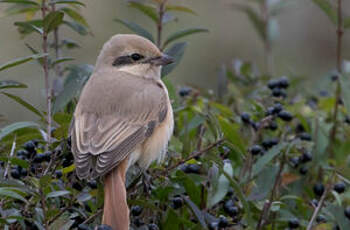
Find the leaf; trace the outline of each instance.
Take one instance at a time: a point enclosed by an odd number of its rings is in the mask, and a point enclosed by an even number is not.
[[[149,17],[156,23],[157,23],[159,19],[158,20],[158,15],[155,9],[151,6],[150,6],[136,2],[131,2],[130,1],[129,6],[138,10]]]
[[[170,35],[164,43],[163,46],[164,48],[170,43],[176,40],[192,34],[198,33],[209,32],[209,30],[208,29],[200,28],[190,28],[186,29],[183,30],[179,31],[178,31]]]
[[[221,116],[218,117],[218,118],[220,126],[225,138],[233,145],[238,148],[238,150],[242,153],[246,152],[245,151],[244,142],[239,132],[239,125],[237,124],[231,123]]]
[[[33,60],[46,56],[48,54],[35,54],[37,55],[33,55],[16,59],[8,62],[2,65],[0,65],[0,71],[2,71],[9,68],[25,63],[30,61]]]
[[[0,130],[0,140],[4,137],[13,132],[19,129],[30,127],[34,127],[37,128],[40,126],[36,123],[32,122],[15,122],[17,123],[13,123],[7,126],[6,126]]]
[[[162,68],[162,71],[161,76],[163,77],[171,73],[174,69],[180,62],[184,54],[187,43],[185,42],[181,42],[183,43],[175,43],[173,46],[166,50],[165,51],[166,54],[174,58],[175,60],[175,62],[171,64],[167,65]]]
[[[177,213],[175,213],[173,209],[168,209],[165,222],[164,223],[162,227],[162,229],[172,230],[176,230],[180,229],[180,225],[181,221],[178,216]]]
[[[85,4],[79,1],[71,0],[54,0],[49,3],[51,4],[74,4],[83,6],[87,6]]]
[[[286,143],[281,143],[271,148],[265,155],[258,159],[256,163],[253,165],[252,174],[252,178],[260,174],[267,164],[271,162],[274,158],[275,157],[281,153],[282,149],[283,149],[286,147]]]
[[[44,119],[44,115],[38,110],[33,106],[18,96],[8,93],[2,92],[2,94],[7,96],[8,97],[12,99],[26,108],[32,112],[37,115],[41,118]]]
[[[87,27],[89,27],[87,21],[85,19],[81,14],[74,10],[70,8],[64,7],[65,8],[61,8],[60,11],[63,11],[65,13],[74,20],[74,21]]]
[[[196,12],[195,12],[191,9],[187,7],[183,6],[175,5],[167,5],[165,9],[167,11],[176,11],[188,13],[195,15],[196,15]]]
[[[69,166],[62,169],[62,173],[65,174],[69,173],[74,171],[75,167],[75,165],[73,164]]]
[[[312,0],[328,17],[332,23],[336,24],[337,22],[337,14],[335,10],[333,8],[331,4],[328,0]]]
[[[65,82],[63,91],[57,96],[53,104],[52,109],[52,110],[53,115],[65,107],[68,103],[70,101],[79,93],[83,86],[89,78],[91,73],[92,73],[93,67],[90,65],[79,65],[71,68],[70,67],[69,73],[67,77]]]
[[[226,195],[228,191],[230,186],[230,182],[228,180],[225,175],[220,175],[216,184],[215,188],[212,188],[209,192],[208,206],[209,208],[213,206],[222,200]],[[224,163],[223,170],[231,177],[233,177],[233,171],[232,164],[229,162],[225,161]]]
[[[344,19],[343,24],[343,25],[345,29],[349,29],[350,27],[350,17],[348,17]]]
[[[139,35],[144,37],[153,42],[154,42],[154,39],[152,34],[145,29],[139,25],[135,23],[127,21],[127,20],[118,19],[114,19],[115,21],[120,23],[128,28],[132,31]]]
[[[14,3],[19,4],[34,5],[39,6],[39,4],[37,2],[28,0],[0,0],[0,3]]]
[[[13,88],[27,88],[27,85],[24,84],[16,81],[10,80],[3,80],[1,81],[0,82],[0,89]]]
[[[340,76],[341,92],[342,98],[344,102],[345,107],[347,112],[350,113],[350,93],[349,89],[350,85],[350,75],[342,75]]]
[[[83,25],[79,23],[72,21],[63,21],[63,23],[81,35],[85,36],[86,35],[89,33],[87,28]]]
[[[78,42],[75,41],[70,39],[63,39],[61,44],[65,46],[66,46],[67,49],[80,48],[80,44],[79,46]]]
[[[59,58],[55,60],[51,63],[51,67],[53,67],[58,64],[65,62],[74,60],[74,58],[68,57],[62,57],[60,58]]]
[[[350,221],[345,217],[344,213],[344,209],[340,206],[338,206],[334,204],[328,204],[326,208],[329,214],[332,215],[333,219],[334,220],[336,221],[340,228],[340,229],[345,230],[346,230],[350,229]]]
[[[59,11],[54,11],[52,12],[51,12],[47,15],[46,16],[43,22],[43,27],[45,32],[48,33],[53,30],[57,28],[63,21],[64,13]]]
[[[16,193],[16,188],[2,187],[0,187],[0,196],[3,197],[9,197],[20,200],[26,203],[27,203],[27,200],[17,192]]]
[[[51,192],[46,195],[46,198],[51,198],[63,196],[70,194],[70,191],[64,190],[60,190],[62,191],[57,191]]]
[[[255,10],[250,7],[244,5],[238,4],[232,4],[234,8],[243,12],[246,14],[253,25],[256,31],[259,35],[261,39],[261,40],[266,41],[265,24],[263,20],[255,11]]]
[[[20,33],[25,34],[29,34],[33,32],[36,32],[40,34],[41,35],[43,34],[43,30],[39,26],[32,24],[34,23],[28,22],[16,22],[13,24],[19,27],[19,29],[18,27]]]
[[[183,197],[183,198],[185,201],[189,206],[192,210],[195,215],[200,223],[204,229],[207,229],[207,225],[206,225],[204,216],[201,210],[197,207],[195,203],[194,203],[189,199],[187,197]]]
[[[25,43],[26,47],[34,54],[39,54],[39,51],[38,51],[31,46],[27,43]],[[43,57],[39,58],[38,57],[37,61],[42,67],[43,65],[44,60]]]

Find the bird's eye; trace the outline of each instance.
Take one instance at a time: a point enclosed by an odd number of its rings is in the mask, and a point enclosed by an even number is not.
[[[131,55],[131,57],[134,61],[138,61],[144,58],[145,57],[137,53],[135,53]]]

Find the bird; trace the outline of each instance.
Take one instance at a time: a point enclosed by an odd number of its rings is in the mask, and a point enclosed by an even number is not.
[[[118,34],[111,37],[103,46],[97,58],[93,73],[83,88],[74,112],[69,133],[71,140],[71,149],[74,156],[77,178],[88,180],[102,178],[104,185],[104,203],[102,223],[110,226],[115,230],[128,230],[130,224],[125,183],[127,170],[133,165],[137,165],[142,169],[147,169],[153,161],[162,161],[166,155],[168,143],[172,135],[174,126],[173,111],[166,86],[161,79],[161,67],[175,62],[173,58],[160,51],[157,46],[147,39],[137,35],[127,34]]]

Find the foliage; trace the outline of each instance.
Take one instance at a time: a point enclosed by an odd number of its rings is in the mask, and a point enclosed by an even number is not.
[[[347,114],[350,108],[349,75],[340,69],[327,74],[327,87],[321,92],[315,91],[311,93],[300,90],[302,81],[295,76],[276,76],[270,73],[260,74],[252,63],[235,60],[233,67],[223,67],[218,78],[218,95],[196,87],[174,87],[167,77],[163,78],[173,103],[176,128],[169,145],[168,158],[161,165],[153,164],[147,172],[142,172],[136,167],[132,168],[127,176],[128,203],[131,208],[131,229],[274,229],[350,229],[349,213],[344,209],[350,205],[350,160],[348,152],[350,145],[350,120]],[[57,81],[63,84],[57,90],[53,87],[52,119],[55,125],[49,134],[53,140],[47,147],[46,112],[40,111],[17,96],[4,91],[9,88],[26,88],[24,84],[10,80],[0,80],[0,93],[25,107],[38,116],[39,122],[19,122],[8,125],[0,130],[0,227],[6,229],[91,229],[100,223],[103,204],[103,181],[79,181],[75,174],[68,132],[78,93],[94,68],[88,65],[62,66],[72,58],[52,56],[27,45],[33,56],[17,59],[0,66],[1,71],[35,59],[42,68],[46,60],[49,67],[55,70]],[[40,9],[38,1],[22,0],[0,1],[9,4],[7,14],[26,14],[28,20],[15,23],[22,35],[56,33],[61,26],[67,25],[82,35],[90,33],[86,20],[76,9],[85,5],[80,1],[55,0],[48,3],[51,8],[44,18],[34,18]],[[195,33],[208,31],[201,28],[187,28],[171,33],[163,40],[163,26],[176,20],[173,11],[196,15],[194,11],[184,6],[170,4],[161,0],[153,0],[149,2],[130,2],[130,7],[142,13],[155,23],[157,30],[156,36],[136,23],[120,19],[115,20],[134,32],[155,42],[164,52],[175,57],[178,64],[185,51],[186,43],[178,40]],[[235,8],[246,13],[266,45],[266,26],[270,23],[247,5],[235,5]],[[327,0],[314,2],[329,16],[336,19],[335,24],[347,28],[348,18],[340,21],[335,7]],[[53,41],[53,50],[79,47],[76,42],[63,38]],[[282,5],[275,5],[268,11],[272,17],[281,9]],[[163,76],[167,75],[175,68],[176,64],[163,69]],[[329,93],[334,90],[335,96]]]

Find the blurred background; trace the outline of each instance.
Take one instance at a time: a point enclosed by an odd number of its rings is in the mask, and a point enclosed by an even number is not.
[[[230,65],[233,60],[237,58],[255,63],[260,71],[264,73],[264,54],[263,43],[259,39],[246,15],[233,9],[231,2],[243,2],[245,1],[225,0],[175,0],[176,4],[189,6],[197,12],[198,16],[182,14],[179,21],[168,26],[165,32],[173,32],[175,28],[202,27],[209,29],[211,33],[201,33],[184,39],[190,43],[179,66],[168,76],[176,86],[189,84],[198,87],[216,90],[216,81],[220,66],[224,64]],[[283,13],[276,17],[278,25],[272,49],[274,64],[274,75],[302,76],[305,81],[304,88],[313,87],[326,77],[325,73],[335,68],[335,51],[336,41],[335,30],[328,18],[309,0],[295,0]],[[66,27],[62,28],[61,35],[79,41],[82,48],[67,52],[63,56],[75,57],[74,63],[85,63],[94,64],[100,49],[105,41],[117,33],[131,33],[128,29],[113,21],[116,17],[136,22],[154,31],[153,25],[149,19],[143,16],[134,9],[128,7],[125,1],[119,0],[84,0],[87,7],[83,8],[82,12],[91,28],[93,36],[79,36]],[[20,16],[4,17],[3,11],[6,7],[2,4],[0,8],[0,64],[16,58],[32,54],[25,46],[26,41],[39,49],[40,41],[34,33],[22,39],[12,23],[23,20]],[[39,109],[45,110],[45,102],[43,89],[42,70],[36,62],[32,62],[1,72],[0,76],[2,80],[8,79],[17,80],[28,85],[27,89],[12,90],[34,105],[40,105]],[[4,96],[0,96],[1,114],[5,114],[7,121],[0,126],[16,121],[36,120],[35,116],[18,104],[14,103]],[[344,59],[350,59],[350,33],[344,33],[343,54]],[[350,1],[344,1],[345,16],[350,16]]]

